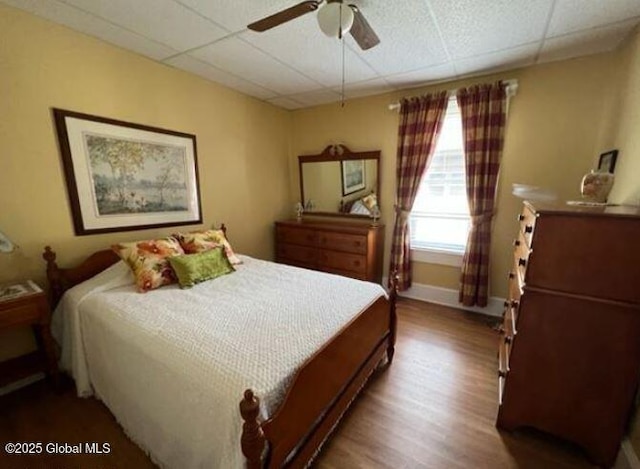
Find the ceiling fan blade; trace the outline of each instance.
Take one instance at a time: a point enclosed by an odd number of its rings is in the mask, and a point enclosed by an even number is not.
[[[322,1],[323,0],[312,0],[308,1],[304,1],[292,7],[286,9],[257,21],[248,25],[248,28],[254,31],[262,32],[294,19],[305,14],[316,10]]]
[[[354,13],[354,19],[353,24],[349,32],[362,50],[367,50],[379,44],[380,40],[358,7],[350,4],[349,7],[351,7]]]

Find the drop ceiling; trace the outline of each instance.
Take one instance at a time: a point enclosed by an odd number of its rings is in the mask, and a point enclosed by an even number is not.
[[[301,0],[0,0],[5,3],[166,64],[182,69],[284,108],[296,109],[340,100],[344,66],[345,96],[351,98],[375,94],[469,76],[609,51],[618,47],[640,21],[640,0],[353,0],[382,40],[379,46],[363,52],[348,34],[343,47],[338,40],[323,36],[313,12],[261,34],[248,30],[246,24],[296,4]]]

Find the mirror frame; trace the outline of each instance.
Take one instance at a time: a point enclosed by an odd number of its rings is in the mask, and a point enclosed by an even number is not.
[[[312,155],[298,155],[299,167],[300,195],[300,200],[304,205],[304,190],[303,167],[303,163],[322,162],[340,162],[346,160],[376,160],[377,166],[377,174],[376,191],[378,203],[378,207],[381,211],[380,194],[380,189],[381,185],[380,158],[381,150],[360,152],[353,152],[342,143],[337,145],[328,145],[320,154]],[[338,212],[303,212],[303,215],[341,217],[367,219],[372,218],[367,215],[342,213]]]

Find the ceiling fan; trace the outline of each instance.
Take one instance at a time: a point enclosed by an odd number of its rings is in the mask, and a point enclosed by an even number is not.
[[[248,25],[248,28],[254,31],[261,32],[268,30],[305,14],[318,10],[317,18],[321,30],[328,36],[342,38],[343,34],[350,33],[361,49],[367,50],[379,44],[380,40],[357,6],[352,4],[345,4],[343,0],[311,0],[305,1]]]

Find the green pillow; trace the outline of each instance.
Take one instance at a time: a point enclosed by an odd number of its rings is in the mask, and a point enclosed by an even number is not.
[[[181,255],[170,257],[168,259],[178,279],[179,284],[181,288],[190,288],[197,284],[232,272],[235,270],[228,259],[222,246],[194,254]]]

